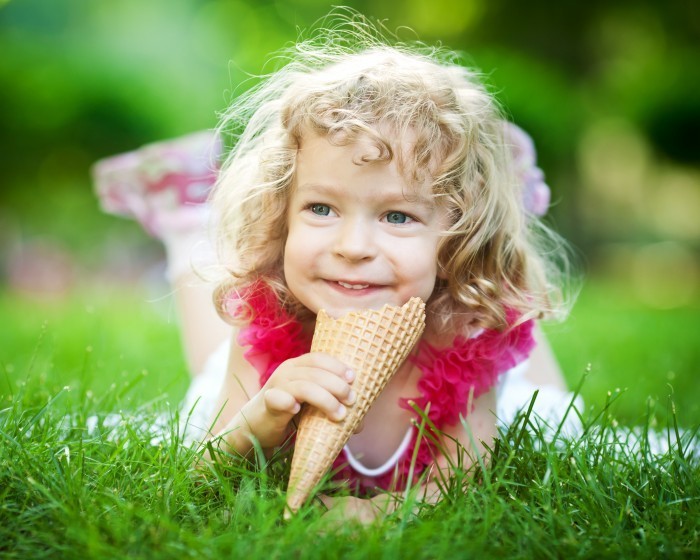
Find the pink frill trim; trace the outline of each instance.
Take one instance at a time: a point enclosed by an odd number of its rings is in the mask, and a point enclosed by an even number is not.
[[[420,343],[419,350],[412,358],[413,363],[421,370],[422,376],[417,386],[422,396],[411,400],[423,411],[427,410],[429,403],[428,418],[438,427],[457,424],[460,414],[466,413],[468,403],[489,391],[497,382],[500,375],[525,360],[533,349],[535,344],[532,332],[534,325],[533,321],[527,321],[503,331],[485,330],[475,337],[469,338],[459,336],[454,339],[452,347],[439,349],[424,341]],[[408,409],[412,409],[408,399],[402,399],[401,406]],[[516,318],[515,313],[509,313],[508,321],[511,326]]]
[[[242,294],[229,294],[224,303],[227,313],[235,319],[240,319],[250,314],[249,325],[240,329],[237,339],[239,346],[249,348],[244,353],[244,357],[260,373],[260,383],[262,387],[282,362],[308,352],[312,342],[304,332],[299,321],[284,310],[279,304],[274,292],[266,286],[259,284],[250,288]]]
[[[423,372],[418,385],[420,396],[412,399],[401,399],[400,406],[413,411],[415,407],[422,412],[433,425],[441,430],[460,421],[460,415],[466,416],[471,402],[491,389],[497,382],[500,375],[527,359],[535,345],[533,334],[534,321],[527,321],[504,331],[485,330],[474,338],[456,337],[451,348],[437,348],[424,341],[419,342],[418,352],[409,359]],[[366,494],[377,488],[403,490],[409,483],[414,484],[423,472],[434,463],[439,454],[429,427],[425,424],[417,451],[415,439],[397,463],[395,469],[376,477],[363,476],[349,466],[342,455],[335,461],[336,478],[348,480],[350,487],[359,493]],[[515,313],[509,313],[508,322],[512,325],[517,317]],[[425,419],[416,411],[416,420],[419,426]],[[418,438],[418,430],[414,430],[414,438]]]
[[[438,348],[423,341],[419,342],[418,351],[410,359],[423,372],[418,384],[419,395],[411,399],[400,399],[399,406],[414,411],[411,403],[425,414],[432,424],[439,429],[459,423],[460,415],[467,416],[470,402],[487,392],[496,384],[500,375],[525,360],[535,346],[533,334],[534,321],[526,321],[503,331],[485,330],[474,338],[456,337],[451,348]],[[281,363],[309,351],[312,342],[296,319],[281,308],[272,290],[266,287],[256,287],[239,296],[231,295],[225,302],[227,312],[238,320],[250,312],[250,324],[240,330],[237,341],[240,345],[250,347],[243,355],[259,373],[261,387]],[[416,480],[436,459],[438,452],[430,436],[424,435],[416,447],[416,440],[409,446],[393,470],[376,477],[363,476],[349,466],[343,453],[334,462],[334,480],[344,480],[352,490],[366,495],[377,488],[400,490]],[[510,326],[515,323],[517,316],[514,311],[507,316]],[[416,412],[416,420],[420,424],[424,419]],[[409,480],[412,462],[413,466],[413,479]]]

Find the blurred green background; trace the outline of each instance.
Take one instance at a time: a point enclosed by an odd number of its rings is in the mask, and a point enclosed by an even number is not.
[[[188,381],[177,344],[177,326],[167,289],[162,281],[162,249],[135,225],[100,213],[91,190],[89,167],[97,159],[151,142],[214,126],[228,101],[251,83],[249,76],[264,72],[268,53],[284,46],[329,11],[330,5],[316,0],[0,0],[0,251],[0,276],[3,318],[0,394],[12,395],[18,381],[33,373],[57,387],[90,372],[105,386],[148,369],[156,378],[137,395],[142,401],[167,390],[178,398]],[[690,1],[563,2],[496,0],[368,0],[347,3],[367,16],[385,19],[388,28],[406,27],[401,36],[445,44],[464,53],[466,63],[481,70],[514,121],[532,134],[554,198],[547,221],[575,245],[584,263],[584,288],[568,322],[547,328],[570,384],[589,371],[583,392],[588,402],[599,403],[618,386],[630,393],[620,404],[619,414],[633,422],[643,415],[649,397],[662,403],[673,393],[683,420],[700,422],[696,376],[700,371],[700,10]]]

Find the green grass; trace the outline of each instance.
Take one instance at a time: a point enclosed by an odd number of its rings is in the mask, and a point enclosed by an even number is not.
[[[73,407],[64,391],[44,402],[41,388],[27,385],[0,414],[0,553],[5,558],[217,558],[221,557],[310,558],[376,558],[510,557],[653,558],[700,554],[700,468],[673,434],[671,451],[658,457],[644,452],[629,454],[616,442],[626,433],[611,423],[606,412],[588,420],[592,430],[576,442],[546,443],[540,431],[524,429],[528,419],[525,415],[500,436],[491,453],[491,467],[457,471],[454,477],[444,481],[442,502],[412,510],[408,501],[397,513],[366,529],[350,524],[337,527],[326,524],[320,504],[309,504],[288,524],[282,520],[288,463],[282,458],[255,465],[236,460],[201,472],[193,468],[196,450],[180,445],[171,419],[171,437],[154,445],[148,429],[167,408],[148,405],[124,415],[120,426],[87,431],[84,418],[93,411],[87,402]]]
[[[655,309],[641,304],[627,284],[607,279],[593,279],[585,285],[567,321],[544,326],[570,387],[576,386],[585,374],[582,394],[587,404],[602,406],[608,392],[621,391],[626,395],[612,406],[618,420],[629,425],[643,423],[648,404],[665,407],[673,397],[682,425],[700,425],[700,403],[697,377],[700,372],[700,292],[688,306],[672,309]]]
[[[698,370],[697,307],[667,311],[644,309],[613,285],[597,284],[586,287],[568,323],[547,328],[568,379],[575,384],[589,370],[581,388],[588,406],[582,415],[588,432],[577,441],[546,442],[541,429],[526,430],[527,414],[502,433],[490,453],[490,467],[458,472],[444,483],[444,500],[413,512],[410,501],[395,514],[369,528],[327,526],[321,504],[311,504],[289,523],[282,522],[288,462],[284,456],[254,465],[236,460],[202,472],[192,468],[197,450],[181,445],[176,434],[177,404],[188,384],[170,303],[166,300],[148,304],[138,292],[88,290],[79,297],[49,303],[2,294],[0,308],[8,325],[0,339],[0,558],[218,558],[222,557],[307,558],[372,558],[515,557],[647,558],[700,556],[700,476],[697,453],[690,455],[681,429],[700,425],[694,378]],[[670,452],[654,455],[642,448],[631,454],[621,442],[630,433],[626,426],[669,428]],[[120,425],[87,430],[88,416],[104,417],[117,413]],[[165,415],[170,438],[153,443],[149,428]]]
[[[172,300],[164,289],[152,296],[139,289],[134,290],[106,287],[87,289],[63,299],[44,299],[0,292],[0,314],[12,326],[0,332],[0,396],[7,399],[29,380],[37,380],[44,391],[54,394],[65,386],[88,391],[97,399],[115,390],[124,392],[124,405],[138,406],[152,399],[170,399],[174,404],[184,395],[189,379],[180,344],[177,319]],[[135,393],[125,389],[141,375],[145,378]]]

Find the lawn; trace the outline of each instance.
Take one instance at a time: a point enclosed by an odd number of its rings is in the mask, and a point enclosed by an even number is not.
[[[632,290],[624,284],[608,279],[593,279],[585,285],[566,322],[544,325],[570,387],[578,385],[585,376],[581,391],[587,404],[601,407],[609,392],[621,391],[622,396],[611,409],[620,422],[633,426],[644,421],[649,405],[658,411],[668,411],[671,400],[675,403],[680,422],[686,425],[700,425],[700,389],[697,383],[697,376],[700,371],[700,293],[688,306],[672,309],[655,309],[641,304]]]
[[[135,407],[153,399],[164,399],[176,404],[186,390],[188,377],[180,347],[177,320],[173,302],[164,286],[145,288],[108,285],[88,288],[65,298],[45,299],[0,292],[0,313],[9,327],[0,331],[1,364],[0,397],[7,399],[15,392],[18,384],[35,377],[45,392],[53,394],[65,386],[88,388],[95,397],[109,393],[113,385],[122,395],[123,402]],[[583,383],[581,390],[587,404],[599,408],[606,402],[608,392],[620,391],[623,395],[612,408],[618,420],[631,426],[643,421],[651,403],[658,412],[666,409],[672,396],[681,422],[686,425],[700,425],[700,391],[696,381],[700,366],[700,295],[687,307],[665,310],[644,307],[625,286],[609,280],[597,280],[586,283],[566,322],[543,325],[571,388]],[[121,391],[133,382],[138,384],[136,391]]]
[[[438,506],[417,506],[405,495],[397,513],[369,528],[330,525],[320,504],[312,504],[288,524],[281,520],[288,463],[283,456],[251,464],[236,459],[204,471],[192,468],[198,450],[181,445],[176,430],[177,403],[186,390],[187,376],[179,347],[176,321],[170,299],[112,287],[83,290],[82,295],[50,301],[3,293],[0,306],[7,327],[0,335],[0,556],[8,558],[64,557],[68,558],[279,557],[317,558],[568,557],[686,557],[700,554],[700,469],[682,431],[700,425],[695,377],[700,361],[697,339],[699,305],[664,311],[642,307],[620,285],[591,281],[584,289],[568,323],[546,326],[569,383],[580,386],[587,405],[582,416],[588,431],[578,441],[549,440],[523,416],[500,437],[490,454],[490,467],[479,465],[444,482],[444,499]],[[661,430],[670,425],[668,453],[650,454],[644,436],[633,454],[622,444],[631,426]],[[150,428],[165,416],[167,437],[154,442]]]

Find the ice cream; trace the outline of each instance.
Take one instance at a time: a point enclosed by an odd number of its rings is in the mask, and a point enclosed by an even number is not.
[[[339,422],[331,420],[318,409],[308,406],[302,411],[298,427],[288,487],[286,518],[296,512],[312,493],[357,428],[370,407],[406,358],[420,337],[425,327],[425,303],[419,298],[412,298],[401,307],[386,305],[380,310],[353,311],[337,319],[331,318],[322,310],[318,313],[311,351],[330,354],[352,368],[356,376],[352,385],[357,397],[344,419]]]

